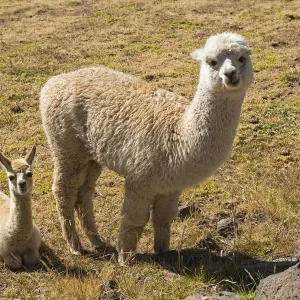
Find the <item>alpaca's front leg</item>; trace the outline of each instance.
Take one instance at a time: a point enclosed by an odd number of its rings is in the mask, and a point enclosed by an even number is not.
[[[150,215],[150,201],[145,196],[141,194],[136,192],[142,190],[129,184],[125,184],[125,197],[123,206],[122,211],[122,217],[118,239],[119,264],[124,265],[128,263],[137,246],[137,244],[142,234],[144,226],[146,225],[149,219]]]
[[[178,213],[178,200],[181,192],[177,192],[164,195],[157,195],[153,204],[153,212],[152,219],[154,230],[154,250],[156,253],[165,252],[169,250],[171,222],[175,219]]]
[[[76,231],[74,215],[75,204],[77,199],[78,190],[76,185],[74,183],[72,187],[71,175],[67,174],[59,174],[59,172],[55,167],[54,172],[54,180],[52,188],[56,201],[57,209],[60,219],[63,235],[68,242],[71,254],[80,255],[82,251],[82,247],[78,236]],[[62,177],[64,181],[58,179]]]

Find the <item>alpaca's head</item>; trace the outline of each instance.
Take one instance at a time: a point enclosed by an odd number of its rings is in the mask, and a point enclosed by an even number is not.
[[[7,174],[9,180],[9,184],[10,192],[16,195],[24,195],[31,191],[33,186],[32,173],[32,167],[36,149],[34,145],[30,152],[23,158],[12,160],[9,159],[0,153],[0,161],[3,167]]]
[[[200,83],[205,85],[206,88],[216,91],[233,90],[237,90],[246,91],[253,79],[253,71],[250,57],[251,51],[243,37],[237,34],[225,32],[226,33],[217,34],[212,36],[207,40],[204,48],[198,49],[191,54],[194,59],[201,62]]]

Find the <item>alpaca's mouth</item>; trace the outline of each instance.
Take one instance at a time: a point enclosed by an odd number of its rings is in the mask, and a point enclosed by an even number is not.
[[[20,194],[25,194],[27,191],[27,187],[19,187],[18,189]]]
[[[223,82],[224,86],[231,89],[238,88],[240,86],[241,80],[239,77],[235,77],[228,79],[230,78],[227,77],[223,78]]]

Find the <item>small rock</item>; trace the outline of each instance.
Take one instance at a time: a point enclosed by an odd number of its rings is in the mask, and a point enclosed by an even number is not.
[[[232,236],[234,233],[234,224],[232,219],[230,218],[220,220],[217,224],[217,231],[219,235],[225,237]]]
[[[299,263],[283,272],[273,275],[271,275],[260,281],[255,299],[256,300],[272,300],[279,299],[300,300],[300,265]]]
[[[188,203],[179,207],[179,212],[178,217],[182,219],[190,216],[198,210],[200,209],[198,208],[197,208],[195,204],[191,203]]]
[[[185,298],[184,300],[239,300],[241,299],[240,296],[234,293],[225,291],[221,291],[219,292],[198,292]]]

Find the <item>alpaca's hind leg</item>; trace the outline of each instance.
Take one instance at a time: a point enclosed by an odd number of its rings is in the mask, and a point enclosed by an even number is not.
[[[61,165],[56,162],[54,167],[53,192],[56,199],[57,209],[60,218],[63,234],[68,242],[70,249],[71,253],[76,254],[76,255],[81,254],[82,250],[81,244],[75,228],[74,211],[78,195],[78,190],[83,183],[85,177],[86,167],[86,163],[84,166],[83,164],[79,165],[75,163],[66,165]]]
[[[139,187],[133,186],[127,183],[125,185],[125,197],[122,209],[122,217],[118,239],[119,264],[123,265],[127,263],[131,255],[136,249],[137,244],[142,234],[143,228],[147,223],[149,219],[150,215],[150,200],[140,193],[141,189]]]
[[[3,257],[4,261],[4,263],[8,268],[13,269],[20,269],[22,266],[22,259],[20,255],[14,254],[10,253],[12,254],[7,255]]]
[[[165,252],[169,250],[170,236],[170,232],[171,222],[176,218],[178,211],[178,201],[180,194],[178,191],[177,193],[173,193],[164,195],[157,195],[153,204],[153,210],[152,219],[154,230],[154,250],[156,253]]]
[[[94,161],[90,161],[86,172],[86,176],[85,180],[83,184],[80,188],[78,193],[78,197],[76,205],[76,210],[82,227],[90,242],[94,247],[98,248],[105,247],[105,243],[100,237],[97,230],[94,217],[93,208],[93,201],[95,190],[95,183],[101,172],[101,167],[98,163]]]

